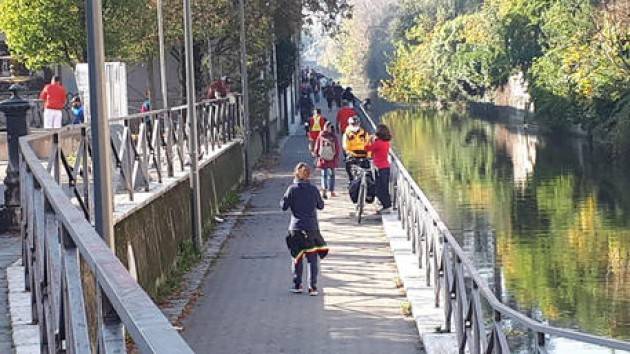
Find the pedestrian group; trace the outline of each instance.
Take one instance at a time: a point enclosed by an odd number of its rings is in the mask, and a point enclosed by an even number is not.
[[[291,210],[291,218],[286,242],[292,256],[293,283],[289,291],[295,293],[303,293],[302,278],[304,257],[308,261],[310,270],[309,275],[308,294],[315,297],[319,292],[317,287],[318,261],[328,255],[328,249],[319,229],[317,210],[323,210],[325,199],[337,197],[335,178],[335,169],[339,167],[340,160],[344,161],[350,192],[355,181],[355,168],[367,169],[373,166],[376,171],[375,186],[375,196],[380,201],[381,207],[377,214],[386,214],[390,212],[392,205],[389,192],[390,164],[389,158],[391,134],[387,126],[379,123],[374,134],[369,134],[353,105],[360,103],[353,94],[351,86],[345,89],[337,82],[330,80],[323,75],[309,68],[303,70],[298,105],[301,119],[307,131],[308,149],[314,159],[314,167],[320,169],[321,179],[319,190],[311,181],[311,164],[304,162],[298,163],[294,171],[294,180],[285,193],[281,202],[282,210]],[[323,117],[321,109],[314,106],[320,102],[320,92],[326,100],[329,114],[333,109],[333,104],[339,108],[335,124]],[[337,133],[341,135],[341,144]]]

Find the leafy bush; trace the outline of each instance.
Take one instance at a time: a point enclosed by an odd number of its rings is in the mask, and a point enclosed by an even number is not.
[[[459,2],[451,7],[440,1],[429,4],[422,0],[408,0],[405,7],[410,13],[400,15],[399,28],[395,54],[387,67],[392,79],[382,82],[381,93],[388,99],[399,101],[435,101],[477,100],[484,97],[487,91],[497,89],[513,73],[522,72],[528,83],[529,92],[537,110],[537,118],[543,123],[553,128],[562,128],[577,124],[589,133],[613,142],[617,152],[626,151],[626,144],[630,144],[630,133],[621,131],[629,125],[627,97],[630,93],[630,6],[622,3],[585,0],[487,0],[480,8],[475,0]]]

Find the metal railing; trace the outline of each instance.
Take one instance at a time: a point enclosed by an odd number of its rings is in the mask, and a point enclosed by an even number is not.
[[[390,189],[398,216],[412,246],[412,253],[418,257],[420,268],[424,269],[428,286],[433,285],[435,292],[435,306],[444,308],[445,330],[451,332],[454,325],[460,354],[469,351],[473,354],[486,353],[499,353],[503,354],[511,352],[505,325],[508,321],[518,322],[533,336],[534,342],[530,352],[546,354],[550,336],[561,337],[580,342],[612,349],[630,351],[630,342],[592,335],[547,325],[526,316],[502,303],[481,277],[424,193],[409,173],[395,153],[391,152],[391,166]],[[374,130],[377,126],[359,101],[355,100],[354,106]]]
[[[33,320],[39,324],[42,349],[45,353],[118,353],[127,352],[123,325],[141,353],[192,353],[192,351],[95,230],[91,222],[91,149],[89,129],[84,125],[64,128],[48,134],[24,136],[20,142],[20,180],[21,186],[23,254],[27,289],[32,293]],[[117,187],[132,199],[136,190],[148,190],[149,183],[162,183],[165,176],[174,176],[176,170],[185,171],[188,151],[188,138],[185,107],[177,107],[167,110],[154,111],[111,120],[112,137],[111,146]],[[200,128],[198,156],[202,156],[240,136],[241,126],[240,95],[233,98],[200,102],[196,106]],[[50,144],[50,156],[41,160],[34,147],[38,144]],[[95,300],[107,306],[93,305]]]

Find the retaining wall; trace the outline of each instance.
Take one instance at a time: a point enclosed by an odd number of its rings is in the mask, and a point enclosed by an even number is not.
[[[183,243],[191,241],[192,230],[191,225],[192,216],[189,178],[186,176],[139,208],[131,212],[115,224],[116,246],[116,254],[137,279],[140,285],[152,296],[156,296],[160,285],[164,282],[176,265],[178,250]],[[243,175],[242,143],[234,142],[231,146],[200,166],[200,172],[202,221],[204,228],[204,234],[208,234],[219,204],[230,192],[240,185]]]

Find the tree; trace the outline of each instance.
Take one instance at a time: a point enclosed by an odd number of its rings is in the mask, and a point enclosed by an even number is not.
[[[64,64],[73,65],[86,60],[87,43],[84,1],[78,0],[52,0],[32,2],[5,0],[0,0],[0,31],[4,32],[13,55],[31,69],[38,69],[53,64]],[[111,59],[130,61],[138,61],[153,53],[157,45],[155,14],[155,7],[143,0],[107,0],[103,6],[106,56]]]
[[[85,61],[86,45],[85,32],[81,26],[84,10],[83,1],[71,0],[54,0],[33,2],[4,0],[0,0],[0,29],[5,35],[13,55],[31,69],[37,69],[53,63],[73,63]]]

